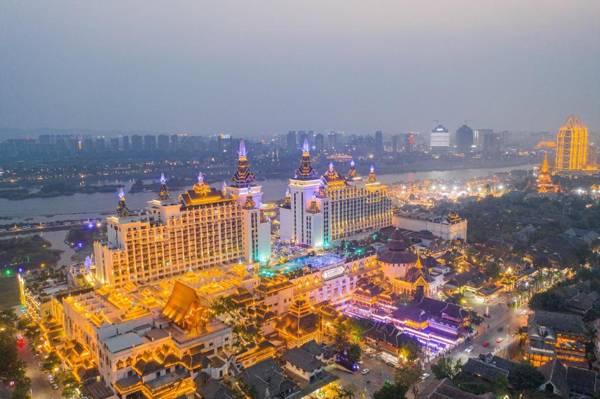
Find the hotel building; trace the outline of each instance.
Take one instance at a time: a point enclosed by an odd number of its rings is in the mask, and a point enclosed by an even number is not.
[[[555,167],[556,171],[581,171],[586,169],[588,165],[588,129],[579,118],[573,116],[569,116],[565,124],[560,129],[557,136],[556,156]]]
[[[237,172],[233,177],[231,186],[226,186],[220,191],[210,187],[201,174],[192,189],[181,194],[178,199],[171,199],[163,177],[159,198],[149,202],[145,211],[135,214],[127,209],[124,194],[121,193],[116,215],[107,218],[107,241],[94,243],[94,255],[97,282],[120,287],[128,283],[144,283],[178,275],[188,271],[235,263],[242,261],[248,264],[268,260],[270,253],[270,220],[263,215],[260,208],[262,195],[261,187],[254,184],[254,176],[249,170],[245,146],[241,141]]]
[[[281,236],[282,240],[314,247],[327,247],[333,242],[370,229],[378,229],[391,225],[392,205],[387,192],[387,187],[378,182],[373,167],[365,182],[358,174],[352,161],[347,177],[342,177],[330,163],[327,173],[319,178],[311,163],[308,143],[304,142],[301,161],[294,178],[290,179],[288,192],[280,210]]]

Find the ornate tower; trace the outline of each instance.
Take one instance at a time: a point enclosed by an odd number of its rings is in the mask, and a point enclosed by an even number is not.
[[[239,144],[237,169],[232,177],[230,187],[224,184],[222,189],[226,196],[235,199],[242,208],[243,218],[244,242],[244,253],[249,262],[266,262],[270,259],[271,247],[271,221],[265,216],[261,210],[262,200],[262,192],[261,187],[255,183],[255,175],[251,172],[245,143],[242,139]]]
[[[544,159],[540,167],[539,172],[537,179],[537,191],[540,193],[554,193],[560,191],[560,187],[552,182],[552,177],[551,177],[547,153],[544,153]]]
[[[305,139],[302,149],[302,153],[300,163],[293,178],[289,179],[289,206],[280,207],[280,236],[282,240],[300,244],[315,246],[323,246],[323,241],[315,242],[312,239],[316,228],[322,230],[322,226],[313,226],[312,223],[309,230],[308,225],[308,219],[313,219],[318,218],[319,213],[308,213],[307,211],[313,198],[317,195],[322,182],[313,168],[311,163],[310,150],[307,139]]]

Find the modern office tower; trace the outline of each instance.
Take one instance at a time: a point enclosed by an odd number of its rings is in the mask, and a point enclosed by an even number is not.
[[[430,148],[432,152],[443,153],[448,152],[450,145],[450,136],[449,132],[447,128],[440,124],[433,129],[430,136]]]
[[[325,138],[323,134],[319,133],[315,135],[315,148],[318,153],[322,152],[324,150],[325,144]]]
[[[476,151],[481,152],[483,151],[485,142],[486,141],[486,137],[489,137],[493,135],[493,130],[491,129],[475,129],[473,132],[473,147]]]
[[[231,184],[224,187],[224,192],[228,198],[232,198],[239,204],[242,209],[243,245],[244,258],[250,263],[257,262],[265,263],[270,259],[271,247],[271,221],[266,217],[261,209],[262,203],[262,191],[261,186],[255,183],[255,175],[250,171],[246,148],[243,139],[239,144],[237,171],[231,179]]]
[[[470,127],[466,125],[462,125],[456,132],[456,144],[458,152],[465,154],[471,152],[473,144],[474,135],[473,131]]]
[[[293,153],[296,151],[297,145],[297,138],[296,131],[290,131],[287,133],[286,142],[286,148],[289,153]]]
[[[158,150],[162,152],[168,152],[170,149],[170,140],[168,135],[160,134],[157,139]]]
[[[131,150],[134,152],[138,153],[143,151],[143,140],[142,136],[138,135],[133,135],[131,138]]]
[[[164,177],[162,175],[159,198],[148,202],[147,209],[136,214],[127,208],[124,193],[120,194],[116,215],[107,218],[107,242],[94,242],[94,257],[96,265],[96,276],[99,283],[114,286],[122,286],[128,283],[144,283],[178,275],[190,270],[195,270],[241,262],[251,263],[269,261],[271,244],[270,237],[271,224],[260,209],[262,196],[261,187],[254,183],[254,176],[250,171],[244,143],[241,142],[237,170],[232,179],[232,184],[219,190],[210,187],[204,180],[203,175],[199,174],[197,184],[177,198],[170,198]]]
[[[131,150],[130,137],[128,136],[123,136],[122,139],[122,149],[124,152],[128,152]]]
[[[387,187],[378,182],[373,167],[366,181],[358,175],[353,161],[346,177],[342,177],[331,164],[327,172],[320,179],[312,167],[307,140],[303,146],[301,161],[294,178],[290,179],[288,192],[280,210],[280,235],[282,240],[317,247],[327,247],[334,241],[371,229],[381,228],[391,225],[392,210],[391,201],[387,194]]]
[[[557,135],[555,170],[559,171],[580,171],[586,169],[588,162],[588,129],[578,117],[571,115],[560,129]]]
[[[154,135],[145,135],[144,138],[144,151],[148,152],[152,152],[156,151],[156,136]]]
[[[375,154],[383,154],[384,150],[383,135],[382,131],[376,131],[374,135],[374,150]]]
[[[491,130],[489,132],[483,135],[483,142],[481,150],[485,155],[492,156],[500,154],[502,150],[502,135]]]

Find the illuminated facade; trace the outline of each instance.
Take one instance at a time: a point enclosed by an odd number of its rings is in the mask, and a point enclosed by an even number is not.
[[[220,191],[210,187],[199,173],[198,181],[191,190],[186,191],[175,200],[169,198],[164,179],[158,199],[150,201],[146,210],[135,215],[126,208],[124,195],[121,195],[116,215],[107,218],[107,242],[94,242],[94,251],[96,278],[100,284],[123,286],[129,282],[143,283],[179,275],[189,270],[195,270],[241,262],[252,263],[268,260],[270,253],[270,220],[263,215],[260,209],[262,195],[260,186],[254,185],[254,175],[249,172],[245,146],[241,142],[238,169],[232,180],[232,185]]]
[[[546,152],[544,155],[544,159],[538,173],[537,182],[537,191],[540,193],[555,193],[560,191],[560,187],[552,182],[547,154]]]
[[[575,116],[569,116],[565,124],[560,129],[557,136],[555,170],[559,171],[581,171],[586,169],[588,165],[588,130],[581,120]]]
[[[430,135],[430,148],[432,152],[437,152],[444,153],[449,151],[450,145],[450,134],[447,128],[441,125],[437,125],[432,131]]]
[[[377,259],[384,275],[391,284],[393,293],[401,296],[410,298],[430,295],[429,277],[418,256],[409,250],[409,246],[401,235],[400,230],[395,230],[388,244],[380,249],[377,255]]]
[[[326,173],[320,179],[312,167],[308,144],[305,142],[300,165],[294,177],[289,182],[289,193],[280,209],[281,236],[282,240],[314,247],[326,247],[334,241],[368,230],[386,227],[391,224],[392,208],[386,186],[377,181],[373,167],[366,181],[359,176],[352,161],[347,176],[343,177],[330,165]]]
[[[229,198],[233,198],[242,208],[243,245],[244,259],[251,263],[258,262],[265,263],[269,261],[271,250],[271,220],[265,215],[266,211],[263,209],[262,198],[262,191],[261,187],[255,183],[255,175],[250,171],[246,148],[243,140],[240,142],[238,154],[238,166],[234,175],[231,179],[231,185],[224,187],[224,191]]]
[[[467,231],[468,223],[467,219],[461,218],[458,214],[451,212],[446,216],[432,216],[431,214],[423,212],[415,213],[396,212],[393,217],[393,226],[399,228],[412,231],[429,231],[435,236],[447,240],[461,239],[467,241]]]
[[[526,358],[533,366],[538,367],[555,359],[571,364],[588,364],[586,348],[590,341],[587,330],[581,316],[563,313],[544,311],[537,311],[529,317],[527,330],[526,351]]]

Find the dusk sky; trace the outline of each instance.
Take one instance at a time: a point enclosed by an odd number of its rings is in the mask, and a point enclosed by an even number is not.
[[[356,1],[352,0],[254,1],[158,1],[138,0],[69,1],[3,0],[0,4],[0,127],[31,128],[85,128],[103,130],[143,130],[210,134],[222,131],[243,136],[282,132],[292,129],[337,130],[366,133],[381,129],[387,132],[429,131],[437,119],[453,130],[466,120],[473,127],[516,130],[556,130],[570,112],[579,115],[593,132],[600,130],[600,0],[506,0]]]

